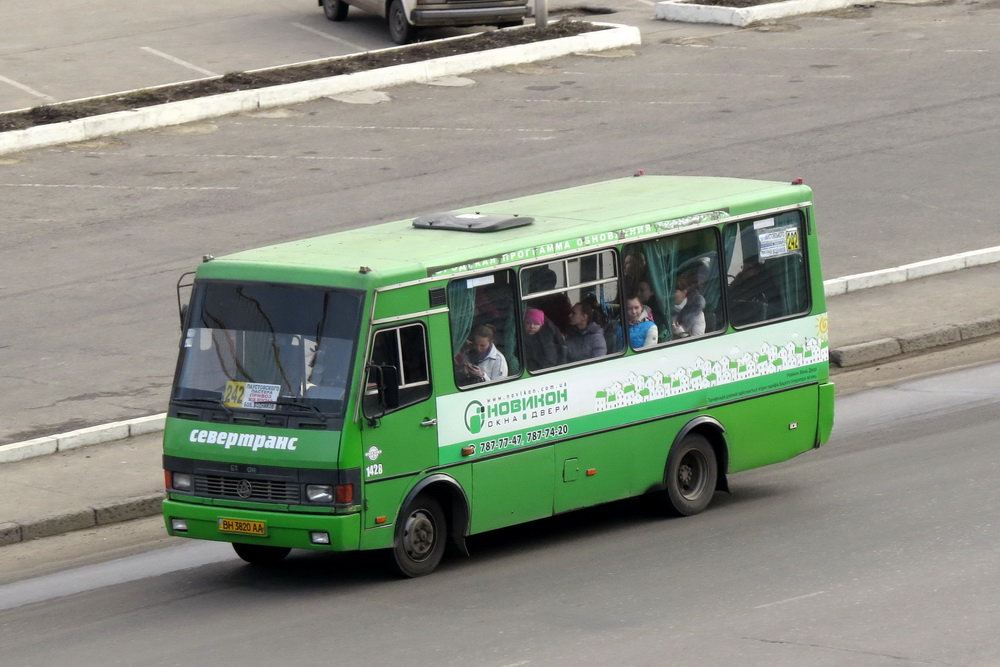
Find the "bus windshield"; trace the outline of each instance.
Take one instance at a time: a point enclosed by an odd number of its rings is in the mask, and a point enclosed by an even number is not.
[[[306,410],[332,416],[343,417],[360,321],[363,294],[359,292],[256,283],[201,282],[195,285],[173,396],[174,401],[211,402],[231,409],[284,412]]]

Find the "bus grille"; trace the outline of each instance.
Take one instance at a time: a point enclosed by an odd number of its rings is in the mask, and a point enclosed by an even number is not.
[[[300,484],[292,482],[202,475],[195,475],[195,494],[202,496],[240,500],[296,504],[300,502]]]

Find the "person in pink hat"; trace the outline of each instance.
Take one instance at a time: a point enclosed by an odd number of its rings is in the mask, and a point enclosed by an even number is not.
[[[547,318],[542,310],[528,307],[524,316],[524,339],[525,367],[530,371],[542,369],[557,365],[565,362],[565,341],[554,324]]]

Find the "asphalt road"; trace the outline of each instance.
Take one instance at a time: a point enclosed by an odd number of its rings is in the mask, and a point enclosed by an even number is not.
[[[25,153],[0,160],[0,203],[2,207],[0,373],[6,390],[0,396],[0,442],[163,411],[179,333],[173,285],[206,253],[217,255],[265,244],[627,174],[635,171],[789,179],[802,176],[816,191],[826,276],[834,277],[1000,244],[993,173],[1000,158],[1000,127],[994,122],[1000,88],[995,38],[998,13],[980,5],[911,6],[880,5],[876,10],[847,12],[846,17],[802,17],[765,30],[721,30],[713,37],[679,38],[646,32],[642,48],[595,57],[575,57],[484,73],[449,86],[410,85],[344,100],[328,99],[279,110]]]
[[[212,76],[393,46],[385,26],[374,17],[352,11],[347,23],[336,25],[326,20],[315,0],[244,0],[238,3],[208,3],[185,0],[169,3],[131,3],[118,0],[102,0],[68,5],[55,11],[43,4],[8,1],[1,3],[5,38],[0,44],[0,109],[6,110]]]
[[[995,619],[1000,591],[989,583],[1000,577],[1000,536],[994,531],[998,467],[993,436],[1000,427],[1000,364],[849,396],[838,404],[838,427],[829,445],[783,464],[731,477],[732,495],[718,494],[706,513],[686,519],[659,519],[637,502],[621,502],[471,539],[472,557],[447,560],[435,575],[407,582],[390,578],[370,554],[318,555],[296,551],[279,571],[259,571],[236,560],[226,545],[180,542],[169,548],[0,587],[0,648],[6,665],[81,664],[273,664],[279,660],[303,664],[568,665],[995,665],[1000,658]]]
[[[56,12],[42,4],[0,0],[5,38],[0,43],[0,112],[177,82],[393,47],[385,21],[352,7],[345,22],[329,22],[315,0],[243,0],[239,2],[206,3],[187,0],[156,4],[101,0],[63,6]],[[664,21],[654,22],[652,0],[610,0],[585,6],[615,13],[606,15],[627,22],[640,20],[658,30],[668,26]],[[436,28],[425,30],[421,38],[441,38],[478,31],[473,28]],[[562,11],[583,6],[571,0],[549,0],[552,17],[558,17]]]

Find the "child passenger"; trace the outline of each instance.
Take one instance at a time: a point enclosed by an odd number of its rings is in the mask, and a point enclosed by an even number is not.
[[[530,308],[525,311],[524,322],[525,335],[524,340],[525,362],[526,368],[531,371],[547,368],[561,363],[561,354],[565,344],[563,337],[552,322],[546,318],[543,311],[535,308]]]

